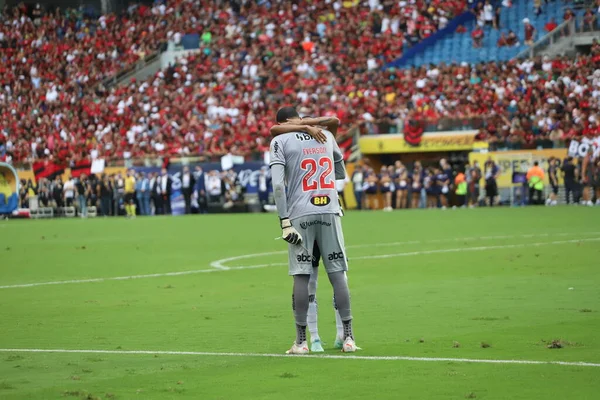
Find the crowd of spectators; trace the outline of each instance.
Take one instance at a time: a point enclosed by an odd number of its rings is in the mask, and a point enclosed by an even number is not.
[[[5,10],[0,18],[1,93],[0,156],[16,162],[53,156],[57,161],[76,160],[90,155],[108,158],[138,157],[142,155],[199,154],[219,155],[227,151],[247,155],[264,150],[268,144],[267,126],[274,108],[283,101],[318,103],[309,112],[323,114],[329,98],[335,106],[328,111],[339,114],[350,124],[364,114],[347,110],[347,102],[370,103],[367,109],[374,110],[380,86],[370,82],[383,65],[401,55],[404,48],[431,34],[465,8],[466,1],[379,0],[359,1],[221,1],[192,1],[176,0],[150,6],[132,5],[123,16],[107,15],[94,19],[74,10],[45,12],[39,8],[30,11],[23,5]],[[166,39],[178,43],[186,33],[201,33],[201,53],[163,71],[146,82],[135,82],[127,87],[108,90],[97,84],[155,51]]]
[[[210,207],[228,210],[238,204],[243,204],[245,190],[235,170],[221,171],[213,170],[204,172],[199,166],[192,170],[184,166],[177,177],[163,169],[159,172],[128,171],[124,174],[82,174],[76,178],[58,176],[53,179],[41,178],[34,183],[30,180],[21,180],[19,195],[21,207],[31,208],[30,200],[35,197],[38,207],[52,207],[56,215],[64,215],[64,207],[74,207],[79,217],[87,217],[90,207],[94,207],[97,216],[122,216],[126,214],[125,207],[127,200],[126,179],[133,176],[134,188],[133,202],[136,206],[136,213],[141,216],[160,215],[170,215],[175,212],[177,205],[173,204],[173,194],[176,190],[180,192],[180,212],[187,214],[208,212]],[[259,197],[268,190],[268,177],[266,171],[261,171],[259,178]],[[266,204],[268,196],[259,200]]]
[[[478,139],[490,141],[491,146],[528,147],[543,139],[555,143],[577,136],[598,134],[600,81],[600,45],[594,44],[591,55],[570,59],[539,59],[501,63],[442,65],[400,70],[380,67],[399,56],[407,43],[417,42],[465,8],[466,1],[303,1],[205,1],[200,8],[197,1],[176,0],[163,4],[131,6],[124,16],[107,15],[94,20],[76,12],[42,14],[37,19],[19,8],[5,11],[0,24],[0,80],[0,159],[15,162],[47,158],[60,162],[76,162],[85,157],[116,159],[152,156],[202,155],[218,157],[227,153],[258,159],[267,148],[274,111],[283,103],[297,104],[304,115],[336,115],[346,126],[365,121],[368,133],[392,133],[402,121],[434,121],[445,118],[460,119],[478,118],[483,123]],[[157,49],[166,40],[177,42],[187,33],[201,33],[201,51],[181,60],[144,81],[107,89],[96,83]]]

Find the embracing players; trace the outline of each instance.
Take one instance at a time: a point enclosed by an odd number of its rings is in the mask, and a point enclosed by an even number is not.
[[[335,178],[342,179],[346,176],[342,154],[331,132],[323,131],[319,141],[300,130],[278,136],[271,142],[271,171],[275,200],[283,232],[282,236],[289,244],[289,273],[294,277],[293,300],[293,307],[296,324],[296,339],[288,354],[307,354],[309,351],[306,338],[307,317],[309,306],[309,283],[313,270],[313,262],[317,246],[322,255],[325,268],[334,291],[335,306],[340,315],[343,340],[342,351],[353,352],[358,350],[353,337],[350,298],[346,276],[347,263],[340,217],[340,210],[335,183]],[[304,122],[293,107],[284,107],[277,112],[277,123],[291,122],[300,124]],[[327,127],[324,119],[321,125]]]

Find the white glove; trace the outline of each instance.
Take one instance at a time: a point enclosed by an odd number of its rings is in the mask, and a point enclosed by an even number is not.
[[[299,232],[293,227],[289,218],[281,219],[282,237],[285,241],[291,244],[296,245],[300,245],[303,239]]]

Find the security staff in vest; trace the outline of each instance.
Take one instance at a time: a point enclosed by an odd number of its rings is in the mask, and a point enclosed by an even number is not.
[[[540,205],[544,204],[543,198],[544,182],[543,184],[544,174],[543,170],[539,167],[539,163],[535,161],[533,166],[528,171],[526,176],[529,187],[529,198],[530,204],[535,205]],[[534,201],[534,196],[537,196],[537,200]]]
[[[467,195],[468,187],[465,174],[461,171],[456,175],[454,183],[456,188],[455,193],[456,193],[457,203],[459,207],[466,207],[466,199]]]

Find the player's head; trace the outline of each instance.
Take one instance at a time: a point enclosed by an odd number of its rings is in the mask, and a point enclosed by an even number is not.
[[[534,166],[537,166],[535,167],[539,166],[539,162],[537,161],[535,161],[534,164]]]
[[[287,106],[279,109],[276,116],[277,123],[281,123],[285,122],[290,119],[297,118],[299,118],[299,115],[295,108],[291,106]]]

